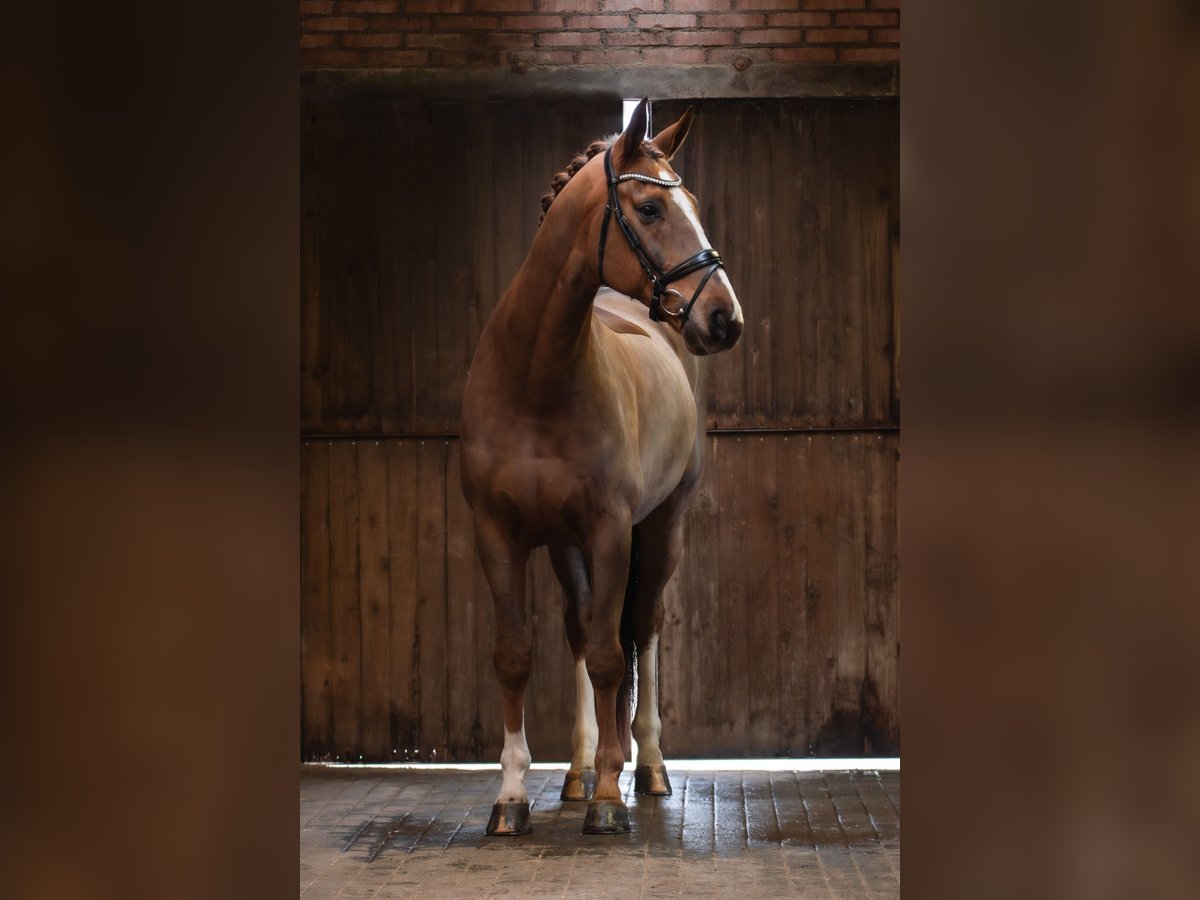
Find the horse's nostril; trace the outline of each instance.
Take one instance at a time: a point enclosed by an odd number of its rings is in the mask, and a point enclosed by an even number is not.
[[[729,325],[726,330],[727,345],[730,347],[737,343],[743,332],[744,326],[742,320],[734,320]]]
[[[728,316],[724,310],[719,309],[713,311],[710,316],[710,333],[712,337],[719,341],[724,340],[726,336],[726,327],[728,320]]]

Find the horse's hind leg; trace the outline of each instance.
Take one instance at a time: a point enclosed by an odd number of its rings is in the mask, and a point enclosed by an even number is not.
[[[654,795],[670,795],[672,791],[660,746],[661,726],[658,699],[658,644],[664,617],[662,593],[682,557],[683,547],[683,503],[677,508],[659,508],[639,526],[640,542],[638,577],[632,613],[635,645],[637,649],[637,707],[631,729],[638,748],[634,781],[636,793]]]
[[[494,597],[496,635],[493,662],[502,693],[505,738],[501,761],[503,775],[501,788],[487,827],[488,835],[514,835],[529,833],[529,805],[524,779],[531,760],[523,725],[523,696],[531,667],[531,649],[525,626],[525,572],[527,551],[510,543],[498,527],[476,518],[476,537],[479,556]]]
[[[566,595],[564,614],[567,635],[575,661],[576,695],[575,725],[572,734],[572,755],[570,767],[563,784],[561,799],[567,801],[591,799],[596,783],[595,759],[598,737],[594,692],[587,672],[585,655],[586,639],[586,623],[591,617],[591,592],[585,560],[581,551],[574,547],[550,547],[550,555],[554,569]]]

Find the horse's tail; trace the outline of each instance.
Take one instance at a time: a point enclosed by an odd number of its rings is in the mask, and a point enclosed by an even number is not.
[[[633,710],[636,656],[634,633],[635,600],[638,581],[639,557],[639,528],[634,526],[632,533],[629,571],[620,624],[620,638],[625,660],[625,672],[618,692],[617,703],[617,725],[618,735],[626,760],[630,759],[632,754],[631,725]]]

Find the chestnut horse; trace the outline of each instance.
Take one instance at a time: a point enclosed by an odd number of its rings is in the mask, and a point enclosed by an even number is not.
[[[657,641],[663,618],[661,593],[682,555],[683,517],[702,472],[704,423],[697,405],[699,366],[693,356],[728,350],[738,341],[744,322],[735,293],[698,220],[696,203],[668,163],[690,130],[692,112],[651,138],[649,100],[640,102],[625,133],[594,145],[554,181],[558,194],[544,199],[545,216],[524,262],[484,328],[465,384],[461,482],[473,515],[478,554],[494,597],[496,635],[493,661],[503,699],[502,783],[487,834],[521,834],[531,830],[524,777],[531,760],[524,733],[523,694],[530,672],[530,641],[525,629],[525,570],[531,549],[546,545],[566,596],[566,631],[576,663],[577,705],[572,758],[562,797],[589,801],[583,832],[616,833],[629,830],[628,813],[617,782],[624,763],[617,697],[625,696],[624,722],[628,722],[627,646],[637,649],[638,703],[631,730],[639,745],[635,785],[641,793],[671,793],[659,744],[661,726],[657,706]]]

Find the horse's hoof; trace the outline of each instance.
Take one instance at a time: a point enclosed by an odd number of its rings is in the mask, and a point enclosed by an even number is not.
[[[597,777],[594,769],[576,771],[572,770],[567,772],[560,797],[564,801],[573,801],[590,800],[594,793]]]
[[[592,800],[588,807],[583,826],[583,834],[614,834],[630,832],[630,825],[627,806],[622,802],[606,800],[596,801]]]
[[[532,829],[529,823],[529,814],[530,808],[528,802],[497,802],[493,807],[486,831],[486,835],[507,836],[523,835],[530,833]]]
[[[670,796],[672,792],[666,767],[662,764],[652,766],[638,766],[634,772],[634,787],[637,794],[660,796]]]

